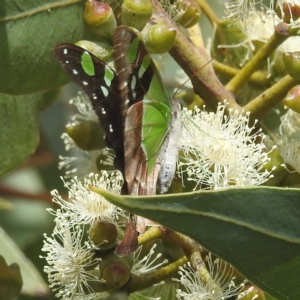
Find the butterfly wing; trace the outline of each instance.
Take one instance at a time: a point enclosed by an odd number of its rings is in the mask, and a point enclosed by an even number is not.
[[[127,113],[125,124],[124,138],[125,160],[125,178],[127,182],[129,192],[132,194],[142,194],[146,195],[155,194],[157,181],[166,176],[161,174],[161,167],[164,163],[164,159],[168,146],[169,134],[173,127],[174,118],[178,119],[178,114],[173,114],[173,104],[163,83],[160,75],[153,61],[136,31],[127,27],[118,27],[114,33],[114,50],[116,71],[118,75],[120,94],[124,101],[129,106]],[[175,168],[173,173],[168,171],[169,176],[174,177]],[[174,160],[176,163],[176,155]]]
[[[116,157],[115,164],[117,168],[123,172],[124,170],[124,145],[123,134],[124,130],[123,105],[121,105],[122,98],[120,96],[117,77],[114,71],[103,62],[91,53],[73,44],[61,44],[55,47],[55,56],[61,64],[63,68],[73,80],[76,83],[83,89],[90,99],[94,110],[98,117],[105,134],[106,146],[114,150]]]

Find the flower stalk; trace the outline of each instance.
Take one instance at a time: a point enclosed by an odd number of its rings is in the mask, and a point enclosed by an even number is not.
[[[252,120],[257,119],[259,120],[269,111],[276,105],[281,102],[287,93],[291,88],[297,84],[299,84],[300,80],[297,80],[288,75],[287,75],[278,82],[268,89],[263,93],[244,106],[245,111],[251,112],[250,116]]]
[[[194,47],[172,20],[170,19],[157,0],[153,0],[153,13],[152,17],[155,22],[166,25],[168,27],[173,27],[178,31],[175,40],[174,45],[170,52],[171,55],[190,78],[193,84],[195,93],[199,95],[203,99],[208,99],[207,105],[212,108],[216,108],[219,102],[223,103],[225,98],[228,102],[229,107],[240,110],[241,109],[237,103],[236,103],[232,94],[226,90],[219,80],[214,72],[212,67],[210,64],[202,68],[208,62],[208,57],[204,49]]]
[[[274,34],[270,38],[254,56],[239,72],[237,75],[226,84],[226,89],[232,92],[232,93],[236,93],[240,88],[251,76],[265,61],[273,52],[276,48],[286,40],[290,35],[291,30],[290,30],[286,23],[279,23],[276,27]]]

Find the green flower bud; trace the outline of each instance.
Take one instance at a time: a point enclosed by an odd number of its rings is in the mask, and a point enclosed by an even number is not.
[[[143,39],[149,52],[158,54],[162,54],[167,52],[173,47],[177,32],[174,28],[169,28],[163,25],[158,24],[152,25],[149,22],[148,24],[144,29],[142,32]]]
[[[287,71],[289,75],[295,79],[300,79],[300,52],[287,52],[283,54],[283,60]]]
[[[286,23],[290,23],[299,19],[300,15],[300,8],[297,4],[290,2],[284,2],[286,3],[281,3],[280,7],[279,5],[278,5],[275,11],[279,18],[283,20]]]
[[[269,180],[264,183],[264,185],[269,186],[276,186],[283,178],[286,174],[286,171],[284,167],[283,168],[284,161],[279,151],[278,147],[274,147],[271,152],[268,153],[268,157],[270,160],[265,164],[264,165],[261,171],[267,170],[268,172],[272,171],[272,174],[274,177],[267,179]]]
[[[103,42],[93,42],[85,40],[81,40],[81,41],[76,42],[76,45],[92,53],[97,57],[102,60],[102,61],[107,62],[111,59],[113,55],[113,51],[112,47],[108,44]]]
[[[127,26],[136,28],[138,30],[142,30],[150,19],[152,14],[152,5],[150,0],[124,0],[123,4],[122,5],[122,24]]]
[[[283,158],[281,156],[279,151],[277,147],[274,147],[270,153],[269,152],[268,157],[270,160],[263,166],[263,170],[265,170],[269,171],[273,170],[273,173],[281,169],[281,170],[285,169],[282,167],[282,165],[284,162]],[[274,168],[274,167],[276,167],[275,171]]]
[[[100,268],[101,276],[105,281],[106,285],[112,288],[121,288],[129,281],[131,274],[130,270],[131,270],[132,259],[133,259],[132,255],[128,255],[123,257],[120,257],[113,252],[102,259],[100,263]]]
[[[90,26],[91,30],[96,34],[102,37],[107,39],[112,40],[113,32],[117,25],[116,22],[113,11],[110,6],[104,3],[93,0],[87,0],[85,7],[84,16],[84,20],[86,24]]]
[[[186,91],[180,95],[183,103],[184,103],[184,106],[191,110],[193,110],[195,106],[200,107],[201,107],[205,104],[203,100],[196,94],[195,94],[193,90],[188,90]]]
[[[177,3],[178,9],[183,10],[184,12],[182,16],[177,20],[177,24],[178,23],[184,27],[187,28],[194,26],[199,20],[201,11],[199,5],[195,2],[192,0],[184,0],[183,2],[179,1]]]
[[[111,223],[102,221],[98,221],[94,222],[89,231],[89,235],[94,244],[101,249],[110,249],[116,245],[118,232],[117,233],[117,229],[115,225]]]
[[[289,108],[298,113],[300,113],[300,85],[298,85],[289,90],[284,100],[284,104]]]
[[[83,258],[84,268],[86,271],[90,271],[95,269],[99,264],[99,256],[98,258],[96,253],[95,250],[89,250],[93,252],[91,259],[90,257],[88,262],[87,260]]]
[[[78,147],[83,150],[88,151],[98,149],[100,149],[104,147],[103,136],[103,134],[100,127],[98,123],[91,121],[84,121],[76,125],[66,127],[66,132],[73,140]]]

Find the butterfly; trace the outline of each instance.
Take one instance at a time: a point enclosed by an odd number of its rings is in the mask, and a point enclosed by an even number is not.
[[[113,34],[114,63],[115,71],[104,62],[85,49],[72,44],[61,44],[55,47],[55,56],[72,79],[76,83],[83,89],[88,96],[96,113],[105,134],[106,146],[115,152],[115,166],[123,173],[126,183],[126,188],[129,194],[136,195],[155,195],[157,189],[162,193],[168,190],[175,173],[178,148],[177,141],[180,130],[180,105],[170,97],[155,64],[142,41],[138,32],[132,28],[121,26],[116,28]]]
[[[133,195],[156,195],[157,185],[160,192],[166,192],[169,188],[175,172],[178,148],[177,141],[180,130],[180,105],[170,98],[154,62],[147,51],[137,32],[131,28],[120,26],[115,29],[113,36],[114,59],[115,71],[101,60],[88,51],[72,44],[59,44],[55,49],[56,57],[70,77],[83,89],[90,99],[92,106],[98,117],[105,135],[106,146],[115,152],[115,166],[122,172],[126,182],[125,191]],[[123,239],[115,251],[119,256],[123,256],[133,251],[137,248],[136,218],[130,214]]]

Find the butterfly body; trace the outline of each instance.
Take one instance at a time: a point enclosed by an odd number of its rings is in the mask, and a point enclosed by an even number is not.
[[[128,192],[135,195],[147,195],[156,194],[157,182],[161,193],[167,191],[174,175],[177,153],[176,137],[180,129],[179,104],[171,100],[153,61],[147,51],[138,34],[133,29],[126,27],[118,27],[113,34],[115,71],[110,68],[102,61],[89,52],[77,46],[69,44],[58,45],[55,49],[55,54],[65,70],[77,84],[79,84],[89,97],[105,134],[106,145],[114,150],[116,156],[115,163],[116,167],[121,170],[126,180]]]

